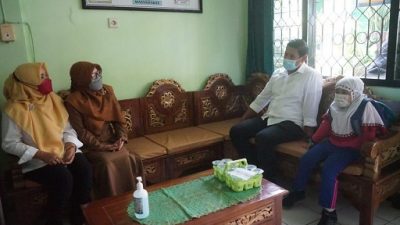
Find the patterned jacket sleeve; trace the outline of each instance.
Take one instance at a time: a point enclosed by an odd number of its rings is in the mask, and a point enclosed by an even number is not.
[[[83,120],[82,116],[74,107],[67,103],[65,103],[66,108],[69,114],[69,119],[72,126],[77,133],[78,135],[79,141],[80,139],[83,143],[85,148],[93,150],[100,149],[101,149],[104,144],[97,139],[95,135],[85,128],[84,123],[83,125]]]

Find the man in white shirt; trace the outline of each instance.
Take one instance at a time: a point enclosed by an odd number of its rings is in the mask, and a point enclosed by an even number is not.
[[[250,107],[242,117],[242,121],[230,129],[230,136],[233,144],[241,157],[246,157],[248,161],[264,169],[264,176],[268,179],[274,180],[276,175],[276,168],[277,164],[274,151],[274,147],[279,144],[311,136],[317,124],[316,119],[318,111],[318,107],[322,92],[322,76],[314,69],[310,67],[305,63],[307,58],[308,50],[307,44],[302,39],[296,39],[289,42],[286,48],[283,65],[284,68],[277,69],[273,74],[263,90],[250,105]],[[262,111],[268,104],[268,109],[266,113],[260,117],[258,113]],[[250,144],[249,139],[255,137],[255,148]]]

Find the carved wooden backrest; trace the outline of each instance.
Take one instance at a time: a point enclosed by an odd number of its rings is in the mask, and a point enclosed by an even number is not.
[[[211,122],[219,121],[231,118],[239,117],[245,112],[246,106],[243,100],[244,90],[244,86],[235,86],[232,81],[230,77],[226,74],[219,73],[210,76],[207,83],[202,91],[198,91],[194,93],[195,103],[195,112],[196,116],[195,120],[196,124],[201,124]]]
[[[171,79],[162,79],[154,81],[145,98],[141,98],[142,113],[144,120],[144,126],[145,134],[149,134],[169,130],[192,126],[193,124],[193,92],[186,92],[179,83]]]
[[[127,129],[128,133],[128,138],[132,138],[137,137],[144,135],[143,123],[140,110],[140,99],[138,98],[136,99],[130,99],[120,100],[118,101],[121,107],[122,112],[123,116],[125,119],[125,128]]]
[[[258,95],[264,88],[269,80],[270,76],[268,74],[257,72],[259,73],[255,73],[251,74],[250,78],[249,78],[245,87],[246,91],[246,95],[245,100],[247,105],[251,105],[250,104]]]

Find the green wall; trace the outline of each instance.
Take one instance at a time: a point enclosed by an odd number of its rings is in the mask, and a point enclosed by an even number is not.
[[[143,96],[152,82],[157,79],[164,78],[173,78],[182,84],[183,88],[189,91],[201,89],[209,75],[218,72],[228,73],[236,84],[242,84],[244,80],[245,63],[247,39],[247,1],[241,0],[203,0],[203,14],[183,13],[105,10],[82,10],[80,0],[3,0],[4,8],[7,21],[18,22],[24,21],[29,23],[32,29],[35,52],[33,56],[30,36],[26,25],[15,25],[17,41],[12,43],[6,43],[0,42],[0,89],[4,81],[17,65],[33,60],[46,62],[53,80],[54,90],[68,89],[69,85],[69,69],[72,63],[81,60],[96,62],[102,65],[105,83],[113,85],[119,99]],[[386,98],[400,100],[400,88],[371,87],[375,93]],[[119,28],[113,29],[107,27],[107,21],[110,17],[118,19]],[[4,104],[4,97],[0,93],[0,107]],[[0,22],[3,15],[0,10]]]
[[[229,74],[236,85],[244,82],[245,63],[247,39],[247,1],[239,0],[203,0],[203,13],[183,13],[107,10],[82,10],[80,0],[3,0],[4,7],[7,21],[22,21],[27,22],[31,25],[34,43],[36,61],[43,61],[47,63],[55,91],[69,88],[69,68],[76,61],[85,60],[99,63],[103,68],[104,82],[113,85],[118,99],[143,96],[152,82],[157,79],[166,78],[172,78],[180,82],[184,89],[189,91],[201,89],[210,74],[221,72]],[[34,59],[28,31],[24,25],[16,25],[17,35],[17,41],[9,44],[0,42],[0,82],[2,83],[18,64]],[[119,29],[108,28],[107,21],[108,17],[116,18],[119,23]],[[4,96],[0,97],[0,105],[4,104]]]
[[[3,86],[4,81],[16,66],[22,63],[26,62],[28,57],[26,49],[27,47],[25,41],[24,35],[23,26],[17,25],[13,27],[16,34],[17,40],[18,41],[9,43],[0,42],[0,86],[1,90],[0,97],[0,105],[3,105],[4,99],[2,92]],[[19,1],[7,0],[3,0],[5,6],[5,12],[7,21],[20,21],[22,20],[21,16],[20,5]],[[0,9],[0,23],[3,23],[3,15]]]

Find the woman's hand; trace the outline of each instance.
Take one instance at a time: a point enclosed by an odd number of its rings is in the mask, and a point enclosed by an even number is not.
[[[119,147],[118,145],[114,143],[115,144],[102,144],[98,149],[101,151],[109,151],[111,152],[118,151],[118,147]]]
[[[63,163],[62,159],[59,158],[56,154],[52,153],[50,153],[39,150],[39,152],[38,150],[34,156],[34,158],[35,158],[39,159],[43,161],[47,164],[50,165],[54,165],[61,164]]]
[[[119,146],[118,147],[117,151],[121,150],[123,146],[126,141],[124,138],[122,138],[118,139],[115,143],[115,145]]]
[[[64,146],[65,154],[64,152],[63,163],[65,164],[69,164],[73,162],[76,151],[76,145],[70,142],[66,142]]]

